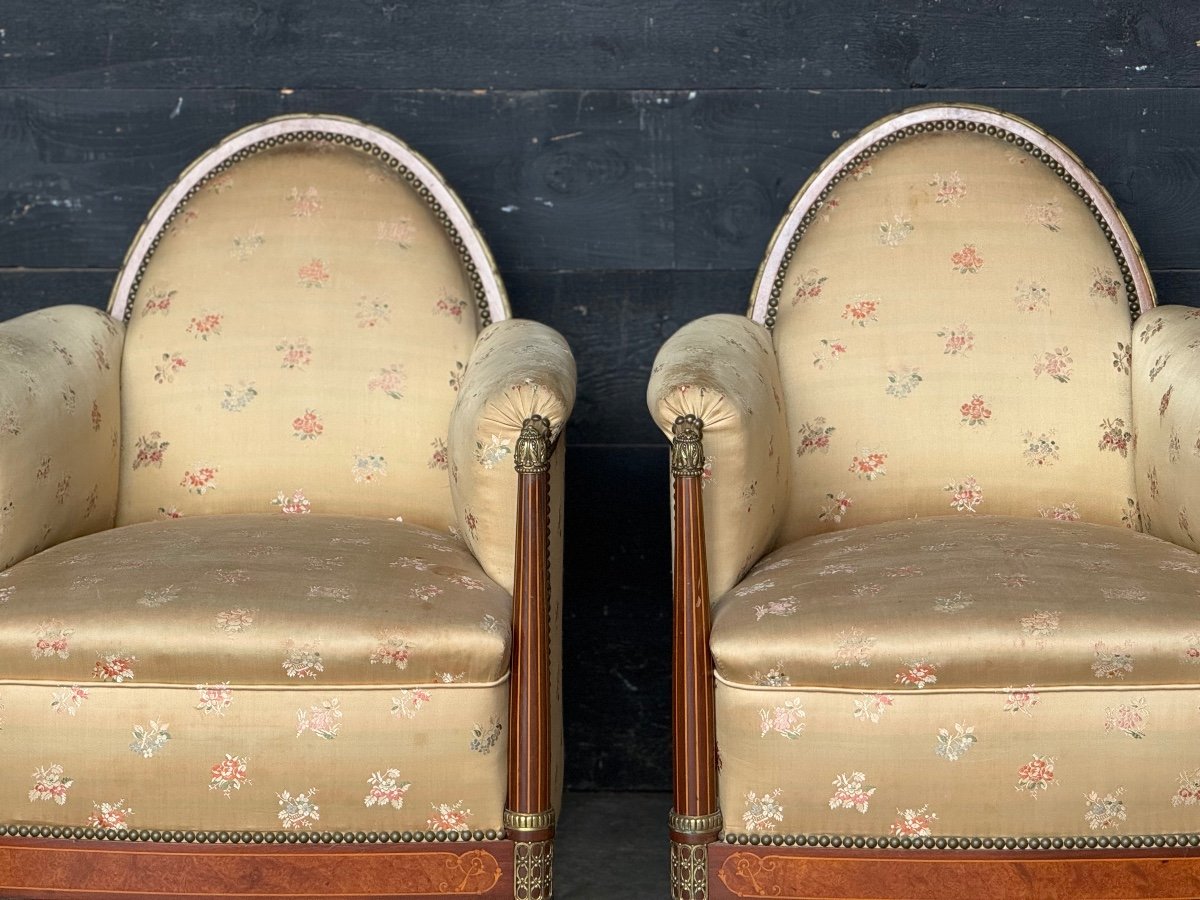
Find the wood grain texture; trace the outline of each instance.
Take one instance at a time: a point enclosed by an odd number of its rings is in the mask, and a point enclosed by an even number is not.
[[[1099,179],[1125,215],[1151,269],[1200,269],[1200,256],[1188,244],[1200,245],[1200,222],[1190,213],[1200,199],[1200,91],[987,91],[943,92],[701,92],[682,108],[678,142],[675,244],[677,268],[757,268],[773,229],[793,196],[829,154],[876,119],[916,104],[930,102],[967,102],[985,104],[1028,119],[1067,145]]]
[[[673,772],[673,800],[675,814],[690,817],[708,817],[717,811],[716,735],[711,653],[709,648],[710,614],[701,474],[674,474],[674,479],[673,650],[672,690]],[[704,461],[703,451],[698,449],[697,467]],[[715,837],[715,827],[712,834],[704,836],[709,840]]]
[[[564,615],[564,713],[567,782],[578,789],[597,790],[611,784],[621,790],[669,790],[671,742],[670,724],[671,623],[670,524],[667,509],[670,487],[667,443],[652,447],[604,447],[567,444]]]
[[[902,897],[941,900],[952,897],[1025,898],[1031,897],[1094,900],[1136,897],[1190,899],[1200,895],[1200,852],[1146,851],[1002,854],[988,853],[857,852],[853,853],[788,851],[783,848],[749,849],[720,843],[709,847],[710,897],[714,900],[753,897],[771,897],[789,900]]]
[[[1169,88],[1129,91],[965,90],[947,94],[933,91],[493,91],[231,91],[0,91],[0,236],[0,267],[116,268],[150,205],[189,161],[236,128],[284,112],[331,112],[363,118],[397,135],[427,156],[460,194],[495,253],[501,272],[576,270],[755,270],[776,224],[807,175],[847,138],[881,116],[915,103],[950,99],[994,105],[1030,119],[1071,147],[1113,194],[1142,246],[1151,269],[1200,269],[1200,153],[1200,91]]]
[[[766,87],[813,89],[1008,86],[1063,87],[1103,84],[1119,86],[1200,85],[1200,60],[1194,52],[1195,18],[1187,3],[1153,0],[1135,4],[1061,0],[1050,6],[1038,0],[985,4],[954,0],[878,4],[875,0],[729,0],[725,2],[558,0],[531,5],[521,0],[472,0],[437,8],[408,0],[330,3],[315,0],[213,0],[201,5],[164,3],[160,0],[83,4],[49,0],[6,12],[0,85],[8,87],[68,86],[134,90],[149,87],[398,87],[517,88]]]
[[[7,897],[59,898],[99,896],[188,898],[229,896],[275,898],[310,897],[495,897],[512,896],[512,845],[505,841],[451,845],[364,845],[360,846],[145,844],[4,838],[0,840],[0,895]]]
[[[507,811],[526,814],[541,814],[551,810],[551,734],[548,603],[549,599],[549,468],[542,472],[517,474],[516,558],[514,569],[512,663],[509,710]],[[523,829],[537,835],[521,833],[510,828],[509,837],[521,841],[541,840],[553,834],[543,834],[544,829]]]
[[[665,136],[667,109],[656,94],[636,92],[463,92],[436,89],[404,92],[328,91],[282,93],[278,90],[166,91],[56,90],[0,93],[0,227],[0,267],[116,268],[151,205],[186,165],[231,132],[268,117],[291,112],[328,112],[362,119],[396,135],[430,160],[465,201],[504,271],[531,269],[660,268],[673,257],[669,141]]]

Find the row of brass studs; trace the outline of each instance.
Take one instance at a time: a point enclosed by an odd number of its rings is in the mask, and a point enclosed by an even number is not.
[[[467,250],[463,239],[445,211],[429,189],[407,166],[377,145],[356,137],[326,132],[304,131],[267,138],[237,152],[215,167],[193,186],[171,212],[163,226],[168,227],[191,199],[217,175],[226,171],[234,164],[242,161],[263,150],[298,141],[330,141],[336,144],[346,144],[377,157],[409,183],[434,214],[455,248],[468,274],[476,301],[481,329],[491,324],[491,315],[481,277],[475,262]],[[124,319],[128,323],[132,314],[132,299],[137,296],[146,268],[159,245],[162,233],[161,228],[152,240],[133,280]]]
[[[11,825],[0,824],[0,837],[115,840],[152,843],[279,844],[285,843],[318,844],[433,843],[451,842],[492,841],[502,839],[502,834],[495,829],[470,831],[316,832],[266,832],[150,830],[146,829],[130,830],[101,829],[89,826]]]
[[[888,135],[855,156],[835,174],[805,214],[789,241],[783,261],[773,281],[765,324],[772,331],[777,321],[778,309],[786,274],[799,242],[834,189],[852,170],[876,155],[885,147],[895,143],[900,139],[919,134],[951,130],[983,133],[1015,145],[1046,165],[1082,199],[1099,225],[1117,259],[1126,291],[1127,301],[1133,321],[1139,318],[1141,311],[1131,269],[1110,226],[1098,209],[1094,199],[1075,178],[1067,173],[1065,167],[1051,155],[1027,140],[995,126],[986,126],[972,122],[939,120],[935,122],[915,124]]]
[[[904,836],[872,837],[832,835],[766,835],[726,834],[724,839],[727,844],[758,846],[789,846],[852,849],[919,850],[1070,850],[1165,848],[1200,848],[1200,833],[1158,835],[1062,837],[936,837]]]

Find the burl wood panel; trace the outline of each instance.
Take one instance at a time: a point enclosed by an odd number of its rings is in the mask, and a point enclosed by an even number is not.
[[[1073,900],[1107,900],[1111,898],[1200,898],[1200,855],[1195,851],[1108,851],[1006,854],[994,853],[878,853],[788,852],[782,848],[763,848],[755,852],[740,847],[723,844],[709,846],[710,897],[715,900],[766,896],[783,900],[825,900],[835,898],[948,898],[969,897],[1008,898],[1069,898]]]
[[[456,896],[489,898],[512,897],[512,844],[506,840],[481,844],[313,846],[297,845],[143,845],[12,838],[0,841],[0,896],[8,898],[154,897],[191,898],[219,896],[264,898],[387,897],[422,898]]]

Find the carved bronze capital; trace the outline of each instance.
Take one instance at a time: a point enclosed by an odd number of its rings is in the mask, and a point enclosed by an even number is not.
[[[704,459],[701,437],[703,424],[699,418],[690,414],[676,418],[673,427],[671,467],[673,476],[698,476],[702,474]]]
[[[682,835],[716,835],[720,830],[723,823],[721,811],[702,816],[689,816],[681,815],[672,810],[669,817],[669,829]]]
[[[540,474],[548,471],[552,446],[550,420],[536,414],[524,421],[521,432],[517,440],[514,454],[515,468],[519,474]]]
[[[535,832],[554,828],[556,820],[555,812],[551,809],[538,813],[519,813],[505,808],[503,816],[505,829],[509,831],[518,831]]]

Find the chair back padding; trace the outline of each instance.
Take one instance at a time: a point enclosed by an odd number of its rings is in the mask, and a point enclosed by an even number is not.
[[[175,515],[280,511],[388,516],[444,529],[451,518],[445,443],[458,381],[481,326],[508,316],[505,297],[490,257],[462,205],[428,163],[390,135],[349,119],[310,116],[275,119],[236,134],[199,159],[160,200],[129,253],[109,307],[129,323],[122,368],[123,432],[118,525]]]
[[[944,107],[910,111],[876,125],[834,155],[798,196],[771,247],[752,300],[751,316],[773,329],[785,393],[793,471],[783,543],[816,532],[910,517],[975,512],[1133,524],[1132,416],[1129,365],[1131,315],[1154,304],[1153,292],[1136,244],[1105,191],[1070,152],[1026,122],[987,109]]]

